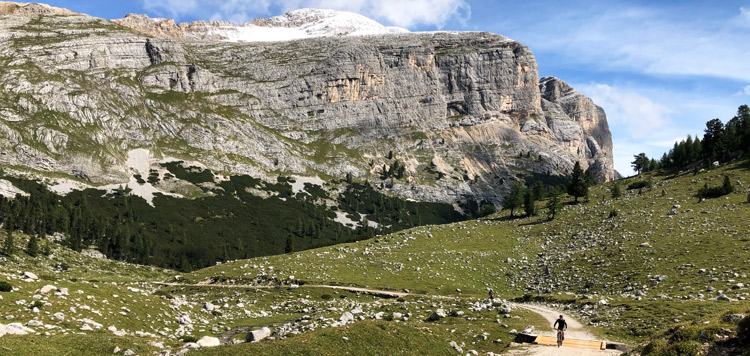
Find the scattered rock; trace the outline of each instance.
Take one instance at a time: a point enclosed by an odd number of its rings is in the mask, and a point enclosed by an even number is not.
[[[426,319],[429,321],[436,321],[447,316],[447,315],[443,309],[439,309],[435,311]]]
[[[220,341],[217,337],[204,336],[196,342],[197,345],[201,347],[216,347],[221,345]]]
[[[451,347],[455,349],[458,353],[463,353],[463,349],[454,341],[451,341],[450,344]]]
[[[35,281],[39,279],[38,278],[37,275],[31,272],[24,272],[22,276],[23,279]]]
[[[745,315],[743,314],[729,314],[731,315],[727,315],[723,316],[722,321],[727,322],[737,323],[745,317]]]
[[[266,338],[271,335],[271,330],[267,327],[263,327],[263,328],[249,332],[246,337],[246,341],[249,342],[257,342],[261,340]]]
[[[52,285],[45,285],[45,286],[35,292],[35,294],[38,294],[45,295],[53,291],[57,291],[57,287]]]

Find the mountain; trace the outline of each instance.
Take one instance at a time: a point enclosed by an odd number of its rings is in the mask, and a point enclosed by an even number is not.
[[[134,176],[145,169],[162,170],[159,163],[182,161],[226,175],[250,175],[272,183],[279,175],[344,179],[347,175],[404,198],[435,202],[485,201],[498,202],[515,180],[546,176],[566,176],[577,160],[594,172],[599,182],[614,179],[611,138],[603,110],[559,79],[539,78],[534,54],[525,45],[499,35],[482,32],[401,33],[358,15],[328,10],[300,10],[242,25],[219,22],[176,24],[172,21],[132,15],[121,20],[109,21],[43,5],[4,2],[0,8],[0,86],[0,163],[12,170],[45,178],[61,187],[133,184]]]
[[[200,21],[189,23],[176,24],[174,20],[161,18],[153,19],[146,15],[128,14],[125,18],[112,21],[150,35],[184,40],[189,39],[217,40],[235,42],[262,42],[285,41],[317,37],[336,36],[353,36],[374,35],[396,33],[409,33],[406,29],[395,27],[386,27],[373,20],[358,14],[342,11],[318,9],[297,9],[283,15],[270,18],[260,18],[245,24],[237,24],[229,22],[211,21]]]

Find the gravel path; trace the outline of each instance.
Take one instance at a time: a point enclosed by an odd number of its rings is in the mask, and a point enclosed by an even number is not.
[[[585,329],[581,323],[568,315],[559,311],[541,305],[521,304],[515,304],[516,307],[528,310],[538,314],[545,318],[552,326],[557,318],[562,314],[568,324],[568,328],[565,335],[566,339],[595,340],[601,340]],[[566,347],[564,345],[560,348],[547,346],[535,345],[513,350],[507,353],[507,355],[536,355],[543,356],[547,355],[570,356],[599,356],[620,355],[622,352],[611,350],[591,350],[578,348]],[[537,332],[543,335],[556,336],[555,331],[543,332]]]

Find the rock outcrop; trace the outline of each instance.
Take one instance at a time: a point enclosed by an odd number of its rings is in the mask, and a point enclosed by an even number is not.
[[[141,30],[136,17],[116,23],[79,14],[20,10],[12,4],[1,7],[7,16],[0,17],[0,148],[0,163],[78,176],[100,183],[125,182],[130,174],[125,164],[127,150],[148,147],[153,155],[197,161],[214,170],[274,179],[277,174],[343,176],[349,174],[405,197],[429,201],[452,202],[466,198],[498,202],[515,180],[531,174],[566,175],[578,160],[602,181],[614,178],[611,137],[603,110],[559,79],[543,78],[540,83],[534,54],[524,45],[499,35],[482,32],[446,32],[310,38],[302,40],[261,43],[234,43],[173,35],[186,27],[166,20],[147,35],[124,26]],[[404,178],[381,180],[381,174],[397,160],[405,167]]]

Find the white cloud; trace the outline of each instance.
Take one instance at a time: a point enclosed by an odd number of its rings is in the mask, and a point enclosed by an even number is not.
[[[743,95],[750,96],[750,85],[746,85],[738,94],[739,95]]]
[[[197,0],[143,0],[144,8],[150,11],[153,11],[163,16],[168,16],[173,18],[177,18],[181,16],[195,12],[198,8]]]
[[[162,16],[169,16],[178,18],[186,16],[216,20],[224,20],[242,23],[259,16],[277,15],[274,11],[286,11],[302,8],[316,8],[333,9],[354,12],[373,18],[386,24],[404,27],[412,27],[420,25],[442,27],[450,20],[455,18],[459,21],[467,21],[471,14],[471,9],[466,0],[308,0],[203,0],[199,2],[195,0],[143,0],[145,8],[156,12]]]
[[[747,27],[734,25],[734,19],[698,19],[694,16],[682,16],[670,13],[670,9],[612,5],[587,12],[576,8],[555,15],[555,21],[541,22],[530,28],[525,41],[534,51],[548,51],[559,54],[567,61],[589,65],[593,68],[608,70],[625,70],[650,74],[704,76],[723,78],[746,81],[750,81],[750,48],[747,44],[750,33],[750,21]],[[741,14],[746,20],[750,20],[750,9],[743,8]]]
[[[750,8],[740,7],[740,18],[746,22],[746,24],[750,25]]]
[[[607,114],[609,125],[616,128],[621,132],[625,131],[630,138],[644,138],[653,137],[660,134],[665,127],[669,127],[672,122],[670,109],[662,104],[657,103],[635,91],[603,84],[592,83],[588,85],[579,86],[579,90],[587,95],[598,105],[604,108]]]

